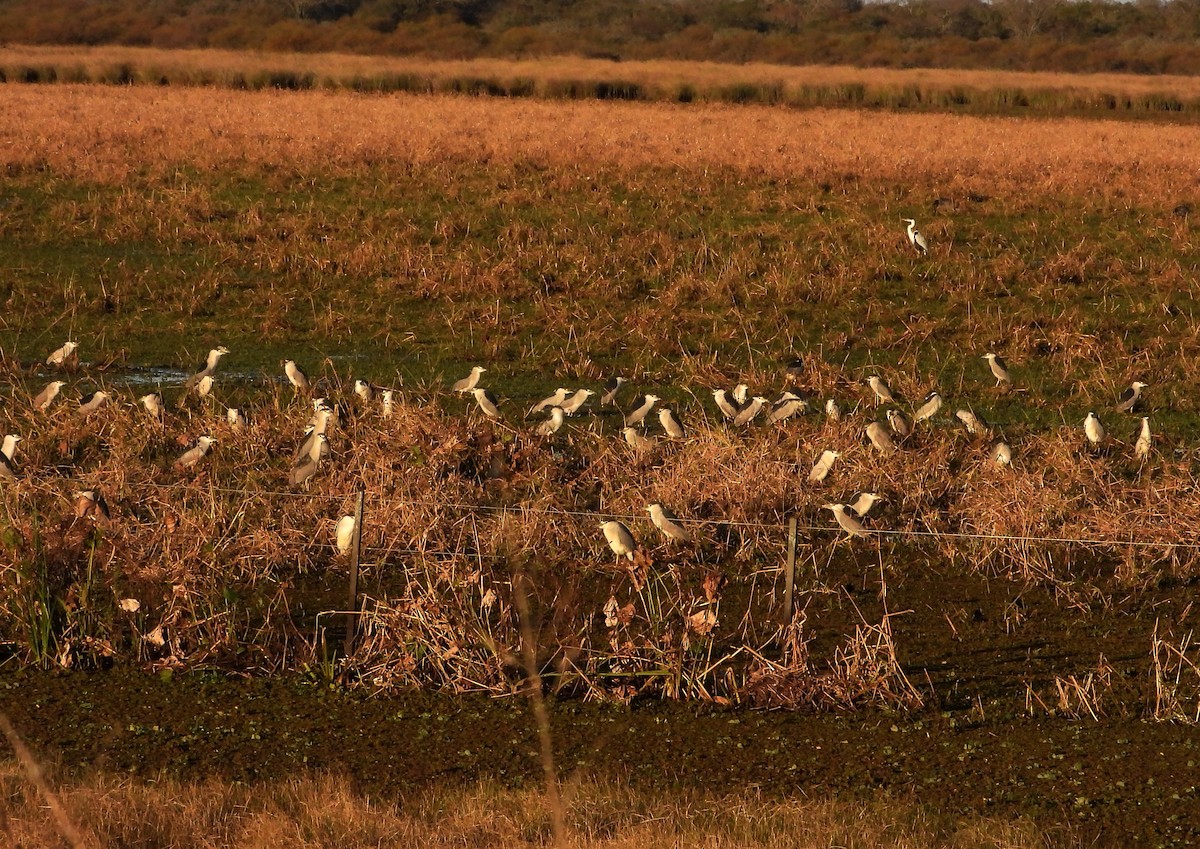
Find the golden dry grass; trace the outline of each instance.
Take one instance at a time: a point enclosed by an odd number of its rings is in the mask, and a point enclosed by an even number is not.
[[[0,166],[11,169],[48,168],[66,178],[115,184],[136,170],[165,175],[183,167],[210,170],[269,166],[347,171],[369,167],[435,167],[444,162],[475,162],[485,166],[519,163],[570,169],[581,166],[621,169],[670,168],[706,173],[714,169],[835,185],[905,184],[947,194],[970,192],[1001,198],[1072,195],[1108,198],[1119,204],[1173,205],[1197,190],[1194,162],[1200,160],[1200,132],[1194,128],[1069,119],[1025,119],[889,114],[823,110],[795,112],[762,107],[489,100],[440,96],[360,96],[337,92],[241,92],[201,89],[114,88],[65,85],[49,87],[0,87]]]
[[[171,75],[209,71],[218,76],[251,75],[283,70],[316,75],[318,83],[385,74],[411,74],[432,80],[463,79],[528,80],[539,82],[558,80],[620,80],[635,83],[648,92],[672,92],[687,84],[702,90],[735,85],[779,85],[783,87],[860,85],[897,89],[904,87],[994,89],[1171,96],[1183,99],[1200,98],[1200,78],[1179,75],[1083,74],[989,70],[855,68],[847,66],[787,66],[756,63],[734,64],[665,60],[616,62],[567,56],[523,60],[503,59],[439,60],[403,57],[217,50],[172,50],[119,46],[34,46],[9,44],[0,49],[0,66],[32,66],[81,67],[93,75],[123,64],[146,70],[147,77],[158,71]]]
[[[717,849],[803,849],[833,846],[900,849],[1018,849],[1047,846],[1048,836],[1026,823],[946,817],[900,801],[772,800],[749,792],[724,797],[646,792],[612,784],[575,783],[566,788],[567,839],[557,844],[552,837],[545,796],[536,790],[508,790],[488,785],[432,792],[400,802],[367,798],[355,792],[347,780],[328,776],[298,778],[285,783],[247,787],[217,782],[187,783],[166,779],[147,784],[98,774],[84,781],[63,783],[55,788],[67,813],[83,834],[81,848],[102,849],[130,846],[169,846],[175,849],[377,849],[420,847],[488,847],[492,849],[557,846],[573,849],[625,849],[672,846]],[[10,849],[56,849],[67,846],[38,794],[25,780],[16,764],[0,764],[0,837]]]

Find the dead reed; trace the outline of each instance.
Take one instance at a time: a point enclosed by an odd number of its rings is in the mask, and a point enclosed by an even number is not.
[[[324,775],[298,778],[285,783],[248,786],[211,781],[193,784],[164,778],[148,784],[102,774],[54,786],[68,813],[84,835],[84,845],[98,849],[134,845],[168,845],[181,849],[295,849],[428,846],[532,847],[550,845],[549,825],[541,792],[486,786],[436,789],[403,801],[372,799],[356,793],[346,779]],[[568,830],[563,846],[585,848],[696,845],[745,849],[845,845],[868,847],[1030,847],[1046,845],[1047,835],[1027,823],[987,818],[957,819],[900,801],[772,800],[751,792],[727,796],[639,791],[616,783],[573,782],[566,791]],[[6,802],[0,833],[12,849],[47,849],[64,845],[50,814],[14,765],[0,767],[0,787]]]

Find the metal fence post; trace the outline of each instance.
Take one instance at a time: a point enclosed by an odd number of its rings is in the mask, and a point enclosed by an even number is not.
[[[365,493],[365,489],[360,489],[358,493],[355,515],[355,522],[353,539],[351,549],[351,556],[349,582],[349,597],[346,622],[346,634],[344,650],[346,656],[352,654],[356,631],[358,602],[357,597],[357,588],[361,549],[361,541],[363,522]]]

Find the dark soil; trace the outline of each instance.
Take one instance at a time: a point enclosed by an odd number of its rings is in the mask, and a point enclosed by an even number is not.
[[[1200,840],[1200,734],[1194,726],[1155,720],[1150,646],[1154,628],[1181,636],[1195,626],[1190,587],[1167,580],[1136,591],[1082,594],[932,565],[915,558],[888,576],[886,601],[907,675],[925,694],[928,706],[908,716],[871,709],[845,714],[748,710],[641,698],[629,706],[563,698],[551,703],[556,757],[563,776],[622,777],[642,787],[690,787],[716,793],[754,786],[769,794],[816,796],[883,791],[946,811],[1029,818],[1095,845],[1191,846]],[[155,675],[123,668],[91,673],[15,671],[0,673],[0,705],[37,753],[65,770],[96,768],[143,776],[167,773],[192,780],[212,775],[235,781],[271,780],[303,770],[333,770],[350,774],[363,791],[392,797],[441,783],[489,779],[516,786],[541,780],[535,729],[526,700],[420,693],[380,694],[307,680],[231,678],[217,673]],[[883,610],[877,564],[866,554],[837,560],[816,577],[823,592],[801,595],[814,657],[826,656],[860,623],[878,622]],[[1058,704],[1053,680],[1095,672],[1102,656],[1113,671],[1099,701],[1100,719],[1074,718],[1046,710]]]

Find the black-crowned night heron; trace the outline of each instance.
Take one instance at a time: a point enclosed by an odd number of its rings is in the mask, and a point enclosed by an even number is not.
[[[673,412],[668,408],[663,408],[659,410],[658,416],[660,424],[667,436],[672,439],[680,439],[684,438],[685,432],[680,422]]]
[[[299,462],[292,468],[289,474],[289,482],[293,487],[308,483],[317,472],[321,463],[321,459],[328,451],[327,438],[323,433],[315,434],[314,442],[308,454],[300,458]]]
[[[866,435],[873,447],[885,456],[892,454],[896,449],[895,444],[885,428],[879,422],[872,422],[866,426]]]
[[[149,393],[140,397],[139,401],[149,417],[160,423],[163,421],[165,412],[162,398],[159,393]]]
[[[560,407],[556,406],[550,408],[550,418],[543,422],[538,426],[537,431],[540,435],[549,436],[558,432],[561,428],[564,422],[564,410]]]
[[[922,405],[914,414],[914,425],[919,424],[931,418],[938,413],[943,404],[943,399],[937,391],[932,391],[926,397]]]
[[[1143,461],[1149,458],[1152,449],[1153,439],[1148,416],[1142,416],[1140,431],[1135,443],[1135,455],[1138,459]]]
[[[1090,411],[1084,421],[1084,429],[1086,437],[1091,446],[1098,447],[1103,443],[1106,434],[1103,426],[1095,413]]]
[[[319,461],[326,458],[329,453],[329,446],[325,428],[325,421],[316,425],[311,425],[306,428],[303,439],[296,449],[293,456],[293,466],[300,465],[313,454],[314,449],[318,449],[318,455],[315,459]]]
[[[628,528],[618,520],[609,520],[599,525],[610,548],[614,553],[618,560],[622,557],[626,557],[629,561],[633,561],[636,548],[636,543]]]
[[[356,522],[354,516],[350,515],[344,515],[337,523],[335,529],[335,542],[338,553],[344,556],[349,553],[353,544]]]
[[[790,391],[785,391],[773,405],[769,417],[769,422],[773,424],[790,418],[796,415],[802,415],[808,412],[808,405],[804,398]]]
[[[896,403],[896,399],[893,392],[885,381],[877,376],[873,375],[867,378],[867,382],[874,394],[877,407],[882,403]]]
[[[915,219],[907,219],[901,219],[907,226],[907,237],[910,244],[919,254],[926,254],[928,251],[928,245],[925,237],[921,234],[917,228]]]
[[[1117,412],[1132,412],[1140,402],[1142,397],[1142,390],[1149,385],[1139,381],[1134,381],[1128,389],[1124,391],[1118,400],[1116,407]]]
[[[649,451],[655,447],[655,443],[653,439],[645,437],[638,433],[634,427],[625,427],[622,431],[626,443],[639,452]]]
[[[591,389],[580,389],[563,402],[560,406],[563,412],[567,416],[572,416],[581,409],[590,397],[595,394]]]
[[[652,522],[669,540],[677,542],[687,542],[691,540],[691,536],[679,523],[678,517],[659,503],[654,503],[647,506]]]
[[[9,482],[18,480],[20,476],[16,466],[7,456],[0,454],[0,480],[11,481]]]
[[[653,407],[656,402],[660,400],[659,397],[651,394],[647,394],[636,400],[634,407],[625,415],[625,422],[626,426],[635,426],[642,423]]]
[[[77,412],[79,415],[88,416],[95,412],[105,405],[111,396],[106,392],[102,390],[97,391],[83,396],[80,400]]]
[[[787,363],[785,370],[785,376],[793,383],[797,382],[803,377],[804,371],[804,364],[802,358],[796,357]]]
[[[247,429],[247,421],[244,415],[240,409],[229,406],[226,410],[226,415],[227,423],[234,434],[243,434]]]
[[[65,365],[72,360],[78,347],[78,343],[72,341],[68,341],[49,355],[46,360],[47,365],[61,366]]]
[[[859,518],[866,518],[876,503],[884,500],[882,496],[872,492],[859,492],[852,497],[851,502],[847,507]]]
[[[308,395],[311,390],[311,386],[307,376],[303,370],[296,364],[294,360],[288,359],[283,362],[283,367],[286,378],[298,394]]]
[[[963,423],[970,435],[982,435],[987,434],[990,429],[990,425],[981,416],[967,409],[958,409],[955,414],[956,418]]]
[[[95,520],[102,519],[106,520],[111,518],[110,509],[99,488],[75,492],[75,500],[74,507],[76,518],[91,518]]]
[[[835,399],[830,398],[826,401],[824,410],[828,420],[835,422],[841,420],[841,409]]]
[[[197,445],[187,451],[178,458],[173,465],[174,470],[179,471],[191,468],[198,464],[208,453],[211,446],[216,443],[216,440],[208,436],[200,436],[197,442]]]
[[[204,365],[185,382],[185,391],[189,391],[193,389],[206,377],[212,377],[222,356],[231,352],[224,346],[219,346],[209,351]]]
[[[767,398],[760,396],[754,396],[738,414],[733,421],[734,427],[744,427],[750,424],[770,402]]]
[[[560,386],[554,393],[535,404],[529,411],[530,415],[538,413],[549,407],[560,406],[567,398],[571,394],[571,390]]]
[[[498,408],[498,400],[487,388],[477,387],[471,390],[471,392],[479,408],[488,419],[497,419],[501,418],[501,414]]]
[[[717,389],[712,391],[713,398],[718,408],[725,419],[731,421],[735,419],[741,411],[740,406],[725,389]]]
[[[33,400],[33,407],[41,412],[45,412],[57,397],[66,381],[56,380],[47,384],[38,394]]]
[[[903,412],[897,409],[892,408],[887,410],[886,417],[889,425],[896,436],[902,440],[907,438],[912,432],[913,428],[913,424]]]
[[[15,464],[17,444],[22,441],[22,437],[14,434],[8,434],[4,436],[3,441],[0,445],[0,452],[6,459]]]
[[[364,405],[368,405],[373,402],[375,395],[375,387],[370,383],[361,379],[356,379],[354,386],[354,393]]]
[[[470,374],[466,377],[459,380],[454,383],[452,388],[454,392],[463,393],[471,393],[477,386],[481,376],[486,370],[484,367],[476,366],[471,369]]]
[[[859,519],[850,513],[846,505],[839,503],[823,505],[823,509],[831,510],[840,527],[847,533],[848,537],[863,536],[867,535],[866,529]]]
[[[212,392],[215,382],[215,378],[211,375],[204,375],[195,383],[194,388],[197,395],[202,398],[208,397]]]
[[[739,383],[734,389],[732,393],[734,399],[738,405],[745,405],[749,397],[750,387],[744,383]]]
[[[622,386],[626,381],[624,377],[615,376],[606,381],[604,392],[601,398],[601,406],[616,405],[617,396]]]
[[[819,483],[825,480],[836,460],[840,456],[839,452],[832,450],[824,450],[813,466],[808,477],[809,483]]]
[[[981,357],[988,361],[990,371],[997,381],[996,386],[1004,384],[1011,384],[1011,377],[1006,364],[999,356],[992,352],[989,352]]]
[[[991,454],[993,461],[998,465],[1002,467],[1010,466],[1012,461],[1012,450],[1010,445],[1002,439],[995,441],[992,447]]]

